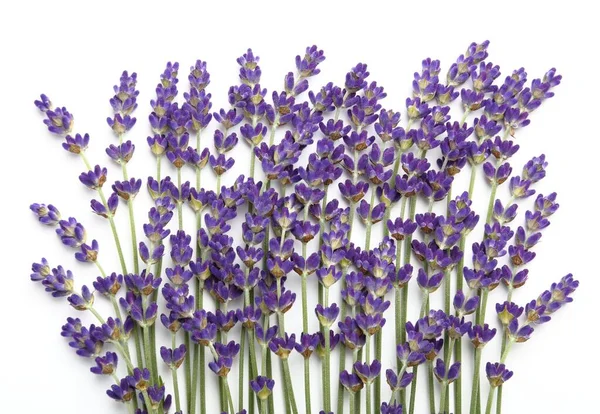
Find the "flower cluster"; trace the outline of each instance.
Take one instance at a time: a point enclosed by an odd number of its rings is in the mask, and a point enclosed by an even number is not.
[[[260,58],[250,49],[237,59],[240,79],[228,89],[226,107],[213,110],[207,62],[197,60],[184,79],[178,62],[168,62],[150,102],[148,146],[156,161],[156,171],[144,184],[153,204],[142,227],[144,239],[138,242],[134,199],[144,193],[142,180],[129,176],[128,168],[136,143],[123,137],[137,124],[133,113],[138,107],[137,73],[123,72],[109,101],[112,110],[106,121],[119,140],[105,151],[123,176],[115,179],[107,167],[88,162],[89,134],[75,132],[74,116],[64,107],[54,107],[45,94],[35,102],[50,133],[64,138],[63,149],[80,157],[85,167],[78,180],[96,194],[90,203],[92,212],[108,220],[121,269],[103,270],[97,240],[89,240],[84,226],[74,217],[63,218],[56,206],[36,203],[30,208],[40,223],[54,228],[62,243],[75,251],[77,261],[93,263],[98,274],[91,285],[76,286],[73,273],[44,259],[32,265],[31,279],[84,315],[88,312],[96,321],[88,325],[78,318],[68,318],[61,333],[79,356],[90,359],[92,373],[113,379],[106,394],[135,414],[166,414],[173,404],[177,414],[215,412],[206,388],[207,379],[218,382],[219,412],[233,414],[298,413],[298,395],[302,393],[307,414],[316,406],[324,414],[351,412],[414,413],[420,368],[427,373],[430,413],[462,413],[463,351],[474,353],[470,413],[481,413],[481,371],[489,381],[486,414],[490,411],[497,392],[500,410],[503,384],[514,375],[505,364],[514,343],[523,343],[571,299],[579,284],[570,273],[523,307],[513,301],[514,292],[526,284],[537,245],[559,206],[556,193],[534,196],[549,164],[543,154],[530,159],[520,171],[513,170],[511,159],[520,148],[515,138],[531,121],[531,113],[552,96],[562,77],[553,69],[532,82],[522,67],[502,79],[500,67],[488,60],[488,42],[472,44],[450,66],[444,78],[439,60],[423,59],[402,113],[383,106],[388,92],[371,77],[366,63],[355,64],[339,84],[312,85],[326,56],[314,45],[295,58],[295,69],[283,76],[283,88],[269,94],[261,84]],[[114,221],[120,200],[127,205],[131,236],[131,259],[123,252],[121,230]],[[473,210],[477,171],[481,170],[490,188],[487,214]],[[499,359],[487,355],[486,345],[496,338],[503,340]],[[250,147],[246,161],[230,156],[241,139]],[[460,191],[454,178],[463,171],[471,173],[469,188]],[[297,388],[298,376],[292,369],[297,360],[304,362],[304,390]],[[97,297],[111,303],[113,312],[105,318],[95,306]],[[394,343],[394,364],[385,368],[384,345]],[[496,300],[497,329],[486,313],[489,298]],[[302,323],[285,319],[292,307],[301,307]],[[322,396],[311,395],[311,381],[321,378]],[[432,309],[432,297],[443,291],[442,309]],[[420,314],[409,316],[409,298],[419,304]],[[507,183],[509,200],[496,198],[502,184]],[[284,407],[275,407],[274,393],[282,391]],[[517,212],[524,203],[532,203],[520,221]],[[461,119],[454,120],[453,102],[462,109]],[[234,169],[247,168],[248,173],[229,178]],[[161,328],[170,340],[158,346]],[[196,220],[183,220],[188,206]],[[479,225],[484,236],[470,241]],[[408,298],[413,284],[421,295]],[[323,369],[319,375],[310,374],[316,364]],[[450,407],[450,386],[454,391],[454,408]],[[202,181],[207,169],[215,180]],[[280,365],[280,377],[273,369],[273,360]],[[170,381],[159,375],[166,366]],[[364,237],[355,236],[362,225]]]

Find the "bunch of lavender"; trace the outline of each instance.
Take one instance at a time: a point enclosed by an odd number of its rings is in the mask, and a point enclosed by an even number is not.
[[[105,152],[122,170],[106,196],[108,169],[88,161],[89,134],[75,133],[74,116],[64,107],[55,107],[44,94],[36,103],[50,132],[64,140],[62,148],[80,157],[85,167],[78,180],[97,194],[90,204],[93,212],[109,221],[121,268],[107,273],[100,262],[98,241],[89,240],[84,226],[72,216],[65,220],[54,205],[32,204],[31,209],[42,224],[54,228],[62,243],[74,250],[77,261],[92,263],[99,274],[93,282],[76,287],[73,273],[44,259],[33,265],[31,277],[56,298],[65,297],[74,310],[92,313],[94,324],[70,317],[61,332],[79,356],[91,359],[91,373],[113,379],[106,394],[135,414],[165,414],[173,404],[177,414],[215,412],[208,402],[205,380],[213,378],[219,383],[219,411],[225,413],[312,413],[316,405],[322,414],[351,412],[415,413],[417,388],[425,381],[430,413],[463,413],[462,354],[471,348],[474,360],[468,413],[482,413],[501,412],[503,384],[514,375],[505,364],[515,343],[523,343],[562,306],[571,301],[578,282],[569,274],[522,307],[512,299],[529,278],[528,264],[536,257],[535,248],[558,206],[556,193],[536,196],[519,225],[513,227],[520,205],[532,200],[537,182],[544,178],[547,164],[544,154],[533,158],[516,174],[508,161],[519,149],[514,137],[530,123],[530,114],[552,95],[561,78],[554,69],[530,83],[523,67],[500,79],[500,67],[488,61],[488,42],[473,43],[451,65],[442,81],[440,61],[426,58],[412,84],[412,95],[406,99],[405,124],[401,113],[381,106],[387,92],[370,78],[366,63],[352,67],[338,87],[333,81],[317,89],[311,84],[326,56],[314,45],[295,58],[295,71],[284,75],[283,89],[268,93],[261,85],[260,58],[250,50],[237,59],[240,80],[228,90],[228,107],[212,112],[208,65],[199,59],[190,69],[181,103],[176,100],[180,88],[179,63],[168,63],[150,103],[148,146],[156,159],[156,171],[145,184],[153,204],[142,227],[145,238],[138,244],[134,200],[142,188],[142,180],[130,177],[127,168],[136,146],[124,137],[136,124],[137,74],[125,71],[114,88],[108,125],[118,137],[118,145],[110,145]],[[127,261],[114,219],[121,200],[128,205],[132,258]],[[236,160],[228,155],[241,139],[250,146],[248,176],[227,177]],[[484,217],[472,209],[477,174],[481,169],[490,185],[488,209]],[[502,342],[501,356],[486,356],[487,400],[483,409],[481,376],[484,347],[497,336]],[[295,305],[298,293],[291,288],[299,275],[302,324],[286,325],[286,313]],[[383,343],[395,343],[394,366],[382,367]],[[98,295],[112,303],[113,314],[105,317],[93,306]],[[455,187],[454,179],[462,170],[470,170],[470,185],[465,192]],[[289,366],[300,359],[304,361],[303,392]],[[491,294],[501,330],[492,327],[487,310]],[[156,325],[170,333],[171,343],[157,344]],[[217,183],[203,188],[202,173],[208,165]],[[435,292],[443,291],[443,309],[430,309]],[[409,320],[408,299],[419,302],[420,313]],[[364,225],[364,241],[353,238],[356,222]],[[310,392],[313,381],[320,381],[323,394],[315,398]],[[510,199],[497,198],[499,187],[507,181]],[[196,214],[194,222],[184,223],[184,204]],[[478,225],[484,229],[481,240],[467,240]],[[451,106],[462,106],[461,121],[453,121]],[[309,296],[316,297],[315,318],[310,319]],[[274,392],[282,392],[284,406],[275,408]],[[277,360],[281,371],[276,385],[272,359]],[[420,297],[409,297],[409,285],[420,289]],[[164,160],[176,179],[162,175]],[[160,372],[167,370],[173,388],[168,388]],[[375,242],[371,238],[376,226],[384,236]],[[311,359],[323,370],[311,375]],[[332,369],[332,355],[338,355],[338,370]],[[184,181],[190,166],[195,180]],[[419,200],[425,201],[425,210],[417,211]],[[304,407],[297,402],[300,392],[304,397]],[[383,369],[389,390],[382,385]],[[420,369],[428,378],[418,381]]]

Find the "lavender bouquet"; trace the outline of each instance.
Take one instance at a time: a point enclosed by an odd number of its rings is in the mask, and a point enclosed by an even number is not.
[[[540,78],[529,81],[523,67],[500,79],[500,67],[488,61],[488,42],[474,43],[450,67],[441,82],[439,60],[425,59],[415,76],[404,114],[382,107],[385,89],[370,79],[367,65],[359,63],[347,73],[341,87],[332,82],[310,90],[325,56],[315,45],[296,58],[296,70],[285,75],[283,89],[268,96],[261,84],[259,58],[250,49],[239,58],[239,82],[228,90],[229,107],[213,111],[206,63],[199,60],[190,69],[181,104],[175,100],[181,87],[178,63],[168,63],[150,103],[148,147],[156,160],[156,171],[145,183],[153,205],[143,222],[143,240],[137,238],[135,200],[144,182],[129,175],[128,165],[137,146],[125,137],[136,124],[137,74],[124,71],[110,101],[112,112],[106,121],[118,139],[105,152],[117,167],[109,188],[107,168],[88,160],[89,134],[75,133],[74,116],[64,107],[55,107],[45,94],[35,102],[49,131],[63,140],[62,148],[80,158],[85,168],[78,180],[94,192],[90,209],[109,223],[120,265],[116,270],[102,267],[98,241],[90,238],[78,218],[64,217],[53,204],[30,205],[40,223],[53,228],[78,261],[90,263],[99,276],[78,286],[71,271],[42,259],[32,265],[31,277],[56,298],[64,298],[83,317],[68,318],[60,333],[79,356],[90,360],[92,374],[106,376],[107,395],[133,414],[217,412],[206,388],[217,382],[219,413],[373,413],[502,413],[503,384],[514,374],[505,364],[515,344],[524,343],[567,302],[579,284],[568,274],[523,307],[512,301],[513,293],[527,282],[536,247],[558,206],[556,193],[534,196],[536,183],[544,178],[547,161],[542,153],[514,171],[508,161],[520,149],[514,137],[530,123],[530,114],[552,95],[561,78],[553,68]],[[478,172],[490,183],[488,208],[483,217],[471,208]],[[302,321],[286,321],[286,314],[295,304],[300,293]],[[241,138],[249,148],[246,159],[234,159],[230,154]],[[235,162],[247,162],[248,176],[228,177]],[[457,186],[454,178],[465,169],[471,174],[467,192]],[[120,206],[129,217],[130,229],[119,228],[114,219]],[[94,305],[99,296],[112,305],[111,315],[102,314]],[[501,341],[501,355],[483,354],[492,339]],[[428,395],[428,406],[417,407],[417,390]],[[420,307],[419,315],[409,315],[409,298]],[[496,197],[501,185],[508,182],[508,198]],[[184,223],[184,208],[192,210],[196,220]],[[473,369],[460,369],[465,358],[473,362]],[[493,318],[488,312],[488,298],[495,303]],[[276,405],[273,393],[281,393],[283,406]],[[216,179],[202,177],[207,165]],[[432,306],[440,290],[441,310]],[[387,367],[384,351],[395,354]],[[323,391],[311,395],[311,383]],[[460,122],[451,118],[461,107]],[[480,227],[483,236],[468,237]],[[121,244],[128,235],[132,246]],[[517,219],[520,205],[526,213]]]

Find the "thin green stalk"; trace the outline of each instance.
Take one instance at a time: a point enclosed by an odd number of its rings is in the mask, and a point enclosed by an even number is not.
[[[157,156],[156,159],[156,179],[160,187],[161,176],[161,172],[162,156]]]
[[[178,380],[177,371],[176,367],[171,369],[174,389],[175,399],[176,410],[179,412],[181,409],[180,398],[179,385]]]
[[[149,334],[149,328],[146,326],[142,327],[144,342],[144,351],[146,367],[150,370],[152,366],[151,359],[150,339]],[[158,384],[158,372],[152,372],[153,384]]]
[[[405,328],[402,324],[402,292],[403,288],[398,285],[395,288],[395,317],[396,349],[402,342],[403,332]],[[396,260],[395,264],[396,270],[400,269],[402,257],[401,255],[402,249],[402,240],[396,240]],[[402,199],[400,217],[403,220],[405,211],[407,198]],[[397,370],[400,370],[402,363],[399,358],[397,361]]]
[[[449,402],[447,398],[449,390],[449,385],[446,380],[445,383],[443,381],[441,388],[440,405],[440,409],[443,414],[449,414],[448,404]],[[454,348],[455,339],[451,338],[449,342],[445,342],[444,359],[445,364],[448,370],[451,363],[451,357],[453,346]]]
[[[319,249],[321,248],[323,241],[322,237],[325,227],[325,210],[328,200],[328,186],[324,186],[324,190],[325,194],[322,200],[321,213],[319,220]],[[323,301],[323,287],[321,283],[318,283],[318,303],[322,305]],[[322,328],[321,330],[322,334],[324,331]]]
[[[353,352],[353,364],[358,361],[362,361],[363,351],[364,347],[359,350],[355,349]],[[355,406],[359,411],[361,406],[362,393],[358,392],[356,393],[355,394]]]
[[[454,410],[455,414],[462,414],[462,376],[459,376],[455,382],[454,380]],[[457,270],[456,289],[462,291],[463,287],[463,279],[464,275],[463,271],[464,267],[465,257],[464,254],[459,263]],[[474,188],[478,165],[472,165],[471,172],[468,196],[471,200],[474,193]],[[462,340],[460,337],[455,344],[455,362],[462,362]],[[461,237],[459,246],[460,251],[464,252],[466,244],[466,236],[464,233]]]
[[[191,403],[192,399],[191,394],[192,394],[191,385],[191,358],[185,358],[184,363],[185,385],[186,391],[187,411],[190,412],[191,410]],[[186,349],[190,350],[191,346],[190,335],[186,332],[184,332],[184,342]]]
[[[292,391],[289,387],[289,384],[285,377],[285,367],[287,360],[279,358],[280,362],[280,366],[283,378],[282,387],[284,395],[286,411],[289,414],[290,410],[290,395]],[[279,328],[278,329],[278,333],[280,337],[284,337],[285,331],[284,318],[282,313],[278,310],[277,315]],[[279,302],[282,293],[281,280],[280,278],[276,278],[276,293],[277,301]],[[285,231],[282,231],[281,240],[282,244],[285,236]]]
[[[325,347],[324,368],[324,376],[323,380],[324,394],[324,404],[325,412],[328,413],[331,411],[331,393],[330,378],[331,374],[330,369],[330,355],[331,351],[330,346],[330,339],[329,328],[326,328],[324,336]],[[325,308],[329,306],[329,288],[326,287],[324,290],[324,306]]]
[[[492,387],[489,391],[487,401],[485,414],[491,414],[491,411],[493,403],[496,387]]]
[[[288,359],[283,360],[284,374],[284,380],[287,384],[287,387],[289,391],[289,403],[291,407],[292,414],[298,414],[297,404],[296,403],[294,389],[292,383],[289,366]]]
[[[149,412],[154,414],[157,413],[157,410],[152,408],[151,401],[149,397],[148,393],[145,389],[144,391],[142,391],[143,398],[148,411]]]
[[[133,202],[134,198],[130,197],[127,201],[129,215],[130,229],[132,245],[132,253],[134,265],[134,273],[139,275],[139,260],[137,246],[137,240]],[[129,180],[126,163],[121,163],[122,170],[122,174],[125,182]],[[119,135],[119,139],[120,145],[122,142],[122,135]]]
[[[272,354],[267,349],[266,354],[266,376],[269,378],[273,378],[272,365]],[[274,406],[274,399],[273,394],[270,394],[269,398],[268,399],[268,409],[271,414],[275,413]]]
[[[306,414],[311,414],[311,407],[310,384],[310,358],[304,358],[304,386],[305,390],[304,394],[305,398],[305,410]]]
[[[179,230],[183,230],[183,214],[182,210],[183,202],[181,201],[181,197],[180,195],[177,201],[177,206],[178,224],[178,228]],[[177,168],[177,175],[178,191],[181,196],[182,179],[181,170],[181,168]]]
[[[104,318],[92,307],[91,306],[87,308],[97,319],[101,324],[105,324],[106,322]]]
[[[365,384],[366,392],[366,401],[365,399],[366,407],[366,414],[370,414],[371,412],[372,407],[371,402],[371,386],[370,382]],[[365,362],[369,364],[371,363],[370,357],[371,337],[370,335],[367,335],[366,340],[366,349]]]
[[[250,178],[254,178],[255,172],[256,155],[255,154],[255,146],[253,143],[251,146],[251,153],[250,172]]]
[[[374,385],[374,398],[373,409],[375,413],[380,409],[381,403],[381,379],[382,375],[380,375],[375,378]],[[375,359],[382,361],[382,330],[379,330],[375,335]]]
[[[413,368],[413,379],[411,383],[410,401],[409,410],[409,414],[414,414],[415,406],[416,391],[417,385],[418,371],[419,365],[418,365],[414,367]]]
[[[447,270],[444,277],[444,310],[446,315],[450,315],[451,297],[451,271]],[[454,344],[454,340],[449,338],[447,330],[444,334],[445,362],[448,369],[450,365],[450,357],[452,349]],[[449,386],[446,382],[446,384],[442,384],[442,394],[444,398],[443,402],[440,398],[440,411],[445,414],[449,414],[449,408],[446,407],[447,403],[449,403],[449,399],[445,400],[449,390]]]
[[[94,263],[98,269],[102,276],[102,277],[106,277],[106,273],[98,260],[95,260]]]
[[[492,187],[488,204],[488,209],[486,218],[486,222],[487,224],[491,223],[492,216],[493,212],[493,207],[495,202],[495,198],[498,185],[495,181],[492,183]]]
[[[469,194],[469,198],[470,200],[474,192],[474,187],[476,179],[477,172],[478,166],[474,165],[473,165],[471,169],[470,180],[468,194]]]
[[[479,397],[478,393],[479,389],[479,383],[481,364],[481,357],[482,355],[481,348],[475,348],[475,361],[473,381],[471,395],[470,410],[470,414],[475,414],[476,410],[476,402]]]
[[[402,290],[402,295],[401,299],[402,303],[400,323],[403,328],[401,331],[401,343],[406,342],[406,331],[404,328],[407,322],[408,306],[408,288],[406,285]],[[405,240],[403,264],[410,263],[411,249],[412,234],[406,236]],[[409,218],[414,221],[416,206],[416,195],[410,198],[409,213]],[[401,402],[403,407],[406,407],[406,391],[401,389]],[[415,369],[415,377],[412,381],[416,381],[418,369]],[[411,387],[411,400],[414,400],[413,392]],[[413,404],[411,403],[411,408]]]
[[[228,377],[224,377],[223,381],[228,404],[230,412],[234,414],[235,410],[231,393],[229,385]]]
[[[238,412],[241,412],[244,407],[244,366],[245,350],[246,336],[245,327],[242,327],[241,331],[240,346],[240,351],[238,381]]]
[[[375,195],[376,193],[375,188],[372,188],[371,196],[370,200],[369,211],[368,215],[366,233],[365,249],[367,252],[370,248],[371,235],[372,227],[372,216],[371,218],[373,208],[374,206],[375,199]]]
[[[446,397],[448,389],[449,388],[447,383],[442,382],[441,385],[440,407],[440,409],[441,414],[449,414],[447,410],[445,409],[446,401],[447,401]]]
[[[108,215],[109,222],[113,235],[117,249],[117,251],[123,274],[128,274],[128,273],[123,253],[121,245],[120,240],[114,220],[112,213]],[[107,201],[102,188],[98,188],[98,193],[102,203],[108,209]]]
[[[427,362],[428,372],[428,378],[429,398],[429,402],[430,414],[438,414],[436,413],[435,402],[435,389],[434,382],[433,365],[433,361],[429,361]]]

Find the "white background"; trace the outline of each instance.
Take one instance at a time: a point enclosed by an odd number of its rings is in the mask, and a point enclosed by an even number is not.
[[[33,202],[55,203],[65,216],[76,215],[101,245],[101,260],[107,268],[116,269],[117,261],[107,224],[89,212],[89,198],[93,196],[76,178],[83,169],[81,162],[62,150],[59,139],[47,133],[32,102],[44,91],[57,105],[65,105],[76,117],[76,131],[91,133],[90,161],[111,167],[108,179],[115,180],[120,175],[104,154],[104,148],[115,140],[105,122],[110,110],[108,100],[122,70],[138,71],[140,93],[137,125],[128,137],[138,145],[129,173],[142,179],[154,171],[147,145],[149,103],[166,60],[178,60],[181,65],[181,92],[185,89],[188,68],[198,57],[209,63],[214,110],[226,104],[227,86],[238,83],[236,59],[250,46],[261,58],[264,85],[268,90],[281,89],[283,75],[294,68],[294,57],[315,43],[327,54],[320,75],[310,83],[314,89],[331,80],[340,85],[346,72],[359,61],[368,63],[372,78],[387,89],[384,107],[404,111],[404,99],[410,92],[411,79],[424,57],[441,58],[444,74],[450,63],[473,41],[491,40],[489,60],[502,67],[502,77],[524,65],[531,80],[555,65],[564,78],[554,98],[532,115],[532,124],[517,137],[522,148],[513,164],[518,170],[529,157],[545,152],[550,163],[547,178],[537,187],[541,193],[558,192],[561,206],[536,251],[539,255],[530,267],[530,281],[514,298],[523,304],[570,271],[582,282],[574,302],[537,331],[531,341],[516,348],[507,362],[516,373],[505,390],[505,413],[545,413],[592,412],[598,368],[595,345],[598,295],[597,244],[598,150],[596,96],[597,46],[591,40],[598,37],[596,14],[579,1],[548,3],[506,1],[494,7],[489,3],[434,2],[400,6],[376,2],[361,5],[350,2],[295,2],[287,6],[252,1],[216,6],[190,2],[100,2],[96,8],[75,2],[14,2],[1,8],[0,26],[2,58],[0,99],[3,137],[1,171],[3,195],[0,205],[3,228],[2,248],[1,351],[1,412],[108,413],[123,409],[103,395],[110,381],[88,374],[88,362],[75,356],[58,333],[66,317],[74,313],[66,304],[53,299],[29,281],[30,264],[43,256],[74,271],[79,283],[88,283],[96,276],[94,268],[77,263],[51,232],[37,223],[27,207]],[[239,173],[247,173],[247,149],[242,142],[236,150],[236,174],[228,173],[225,183]],[[476,207],[481,214],[487,202],[487,187],[482,180],[476,189]],[[129,254],[124,204],[117,215],[125,250]],[[137,201],[138,225],[142,223],[149,200],[145,193]],[[302,407],[301,376],[296,377],[296,398]],[[290,326],[300,313],[300,302],[288,316]],[[313,404],[319,404],[319,382],[314,380]],[[484,353],[484,360],[497,358],[497,350],[491,347]],[[292,361],[292,372],[300,372],[301,362],[297,355]],[[504,300],[502,291],[496,291],[490,302]],[[391,363],[391,332],[387,355],[384,366]],[[425,412],[424,394],[416,412]],[[206,187],[214,188],[213,178],[205,178]],[[333,371],[337,372],[337,358],[333,359]],[[520,210],[531,208],[531,199]],[[359,229],[355,241],[363,238]]]

